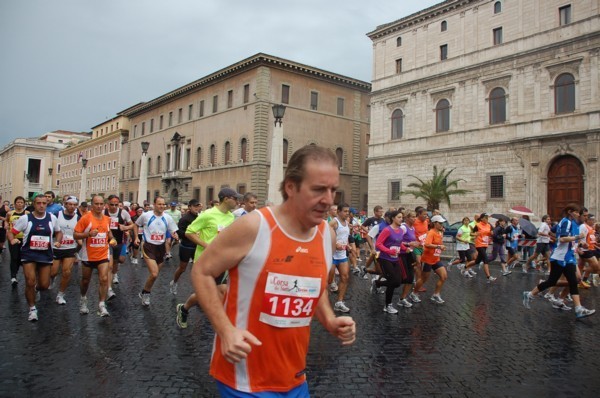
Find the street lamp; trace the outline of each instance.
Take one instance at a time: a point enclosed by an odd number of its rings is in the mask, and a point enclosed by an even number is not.
[[[53,172],[53,168],[48,168],[48,175],[51,176],[52,176]]]
[[[81,161],[82,165],[81,178],[81,184],[79,197],[81,201],[85,201],[86,199],[86,178],[88,159],[82,157]]]
[[[287,107],[281,104],[274,104],[272,108],[273,114],[275,119],[275,123],[274,121],[275,126],[276,126],[278,122],[280,127],[281,127],[282,121],[286,108]]]
[[[277,205],[281,203],[281,196],[278,190],[280,182],[283,180],[283,134],[282,121],[286,107],[280,104],[276,104],[272,106],[273,115],[275,120],[272,136],[271,147],[270,167],[268,183],[267,201]]]
[[[145,141],[141,142],[142,155],[141,160],[139,180],[138,193],[138,203],[143,204],[147,199],[147,189],[148,167],[147,156],[150,143]]]

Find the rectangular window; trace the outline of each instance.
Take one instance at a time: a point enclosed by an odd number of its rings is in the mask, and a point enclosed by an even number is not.
[[[199,117],[203,117],[204,115],[204,100],[201,100],[199,104]]]
[[[440,60],[446,60],[448,56],[448,45],[446,44],[440,46]]]
[[[173,112],[169,112],[169,115],[168,126],[171,127],[173,123]]]
[[[214,200],[214,187],[210,186],[211,187],[207,187],[206,201],[209,202],[213,200]]]
[[[134,125],[133,132],[133,138],[136,138],[137,132],[137,125]],[[95,150],[96,151],[97,151],[96,147]]]
[[[193,104],[190,104],[188,108],[188,120],[192,120],[193,116]]]
[[[282,87],[281,102],[284,104],[289,104],[289,98],[290,90],[290,86],[288,85],[283,84]]]
[[[489,188],[488,193],[489,195],[489,199],[504,199],[504,175],[488,175],[489,183]]]
[[[571,5],[565,5],[567,6],[560,7],[559,10],[559,18],[560,26],[566,25],[571,23]]]
[[[141,129],[141,135],[144,136],[145,134],[145,122],[142,122]]]
[[[393,180],[389,181],[389,201],[400,201],[401,184],[401,180]]]
[[[213,107],[212,112],[215,113],[218,111],[218,95],[214,95],[216,96],[213,96]]]
[[[150,132],[151,134],[154,130],[154,119],[151,119],[150,122]]]
[[[503,32],[502,27],[497,28],[493,29],[493,43],[494,45],[498,45],[503,43]]]
[[[344,115],[344,98],[337,98],[337,115],[342,116]]]
[[[201,192],[200,188],[194,188],[193,194],[193,198],[199,201],[200,201],[200,192]]]
[[[249,84],[245,84],[247,85],[244,85],[244,89],[243,100],[244,104],[249,102],[250,85]]]
[[[312,110],[317,110],[318,108],[318,93],[313,91],[311,94],[310,106]]]
[[[178,123],[182,123],[182,108],[179,108],[178,111]]]
[[[159,118],[159,130],[162,130],[163,128],[163,122],[164,118],[162,114]]]
[[[228,110],[230,108],[232,108],[233,104],[233,90],[229,90],[228,93],[227,106]]]
[[[400,74],[402,71],[402,60],[401,58],[396,60],[396,74]]]

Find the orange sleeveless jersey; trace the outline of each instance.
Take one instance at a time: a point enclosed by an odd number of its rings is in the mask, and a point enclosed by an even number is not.
[[[475,239],[475,247],[488,247],[490,243],[492,234],[492,226],[488,223],[484,223],[480,222],[476,224],[477,228],[477,235]]]
[[[246,257],[237,266],[230,270],[230,280],[224,305],[227,316],[236,328],[248,330],[262,342],[262,346],[254,346],[246,359],[236,364],[229,363],[221,354],[220,339],[215,337],[210,373],[214,378],[234,389],[246,392],[259,392],[264,391],[285,392],[305,382],[305,369],[310,333],[310,322],[327,282],[327,277],[332,261],[332,247],[330,231],[325,221],[315,228],[315,234],[307,241],[296,240],[282,231],[269,208],[257,210],[261,216],[260,226],[254,245]]]
[[[109,245],[110,217],[103,215],[101,220],[99,220],[93,216],[92,212],[87,212],[76,224],[74,231],[80,233],[88,232],[94,229],[98,229],[98,235],[95,237],[91,237],[83,239],[83,246],[80,251],[80,256],[83,261],[100,261],[109,259],[110,250]]]
[[[414,223],[413,227],[415,231],[416,237],[423,245],[425,242],[426,237],[429,230],[429,219],[422,221],[417,218]]]
[[[424,247],[421,262],[429,264],[436,264],[440,259],[441,253],[441,249]],[[443,238],[441,233],[434,229],[431,229],[427,234],[425,244],[439,245],[443,245]]]
[[[586,238],[586,242],[588,246],[587,250],[591,251],[595,250],[597,244],[596,239],[595,232],[594,228],[586,224],[586,227],[588,231]]]

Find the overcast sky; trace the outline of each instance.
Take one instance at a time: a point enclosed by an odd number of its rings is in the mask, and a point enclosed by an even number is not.
[[[372,43],[366,34],[380,25],[394,21],[437,3],[442,0],[306,0],[300,1],[244,0],[0,0],[0,147],[17,138],[36,137],[53,130],[87,131],[120,111],[141,101],[148,101],[165,93],[260,52],[269,54],[370,82],[372,65]]]

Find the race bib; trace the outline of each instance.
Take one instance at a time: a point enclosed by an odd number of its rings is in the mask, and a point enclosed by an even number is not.
[[[107,233],[99,233],[94,237],[90,237],[90,242],[89,246],[92,247],[105,247],[107,244]]]
[[[111,217],[110,220],[110,228],[111,230],[115,230],[119,229],[118,217]]]
[[[48,250],[50,246],[50,237],[46,236],[33,235],[30,239],[30,243],[29,245],[31,250]]]
[[[422,243],[420,244],[424,244],[426,239],[427,234],[424,234],[420,236],[419,235],[418,240]]]
[[[485,244],[489,244],[489,236],[483,236],[482,238],[482,242]]]
[[[442,250],[440,248],[436,248],[435,250],[434,248],[434,256],[439,257],[441,256]]]
[[[305,277],[275,273],[270,272],[268,275],[264,295],[262,309],[259,318],[260,321],[272,326],[282,328],[303,327],[309,325],[313,314],[318,302],[321,288],[321,278]]]
[[[397,246],[391,246],[390,249],[391,250],[395,253],[391,255],[391,257],[396,258],[398,257],[398,253],[399,253],[401,248]]]
[[[161,243],[165,241],[165,235],[163,234],[154,233],[150,234],[150,242],[159,243]]]
[[[73,236],[67,235],[63,235],[63,238],[61,242],[61,245],[64,246],[74,245],[75,243]]]

